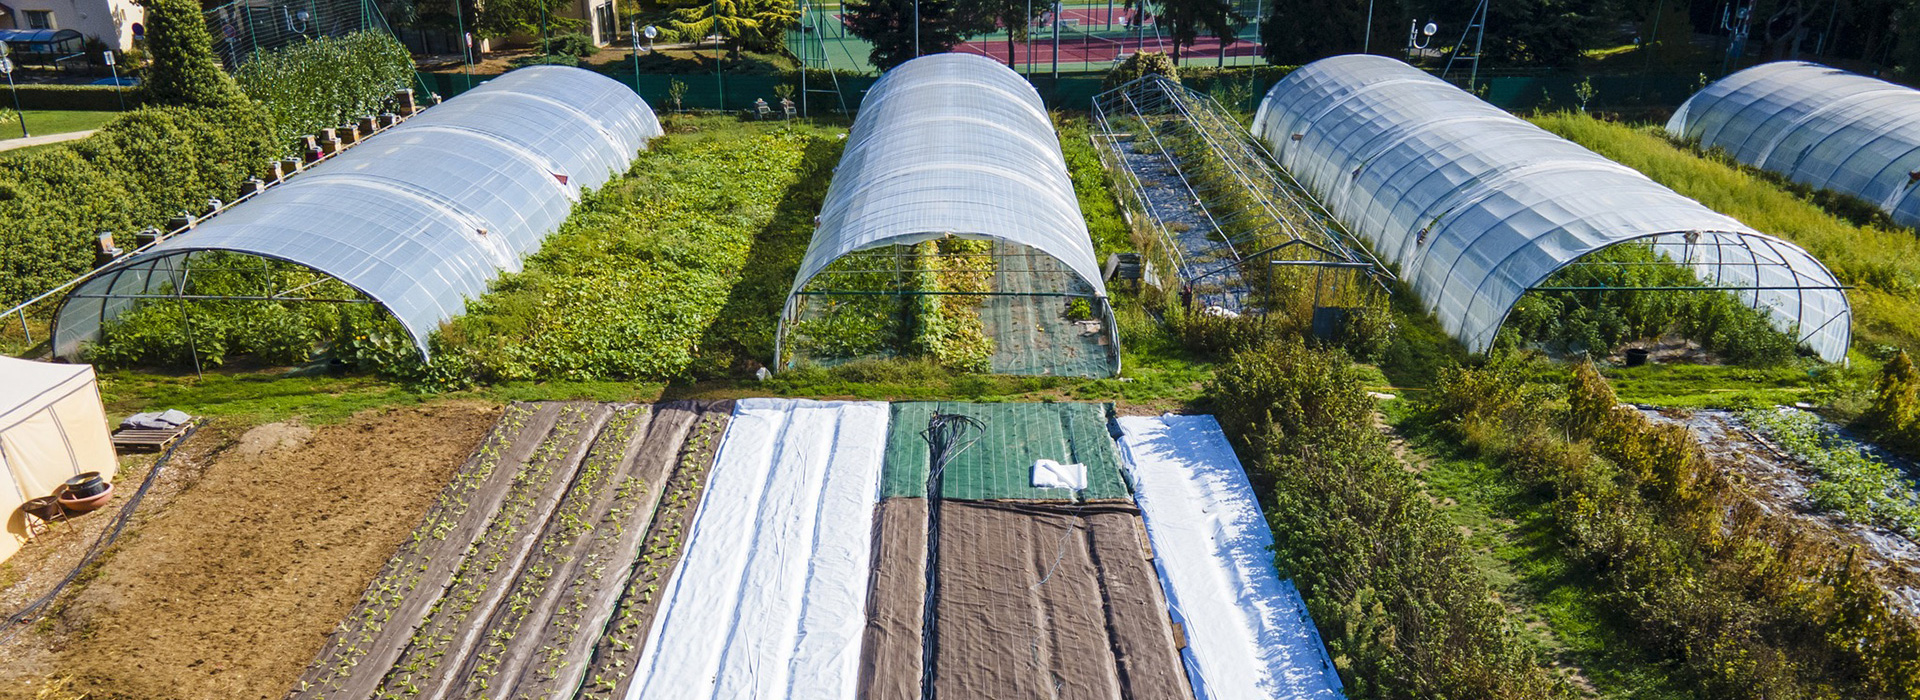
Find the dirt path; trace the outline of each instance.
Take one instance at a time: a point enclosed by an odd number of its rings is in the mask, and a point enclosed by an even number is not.
[[[339,424],[318,428],[303,446],[243,456],[236,450],[211,450],[199,480],[129,532],[89,584],[57,613],[47,634],[38,636],[56,652],[40,682],[0,685],[0,697],[108,700],[280,698],[397,546],[419,522],[429,503],[498,415],[498,407],[474,402],[444,402],[366,413]],[[50,684],[63,690],[39,694]]]

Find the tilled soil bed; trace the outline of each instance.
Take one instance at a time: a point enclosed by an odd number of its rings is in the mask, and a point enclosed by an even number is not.
[[[0,684],[0,697],[111,700],[279,698],[427,510],[437,493],[499,415],[498,407],[475,402],[441,402],[365,413],[338,424],[318,427],[302,444],[240,451],[241,435],[212,430],[195,437],[178,466],[198,472],[194,482],[162,503],[152,501],[79,592],[61,603],[44,630],[29,633],[22,641],[53,649],[40,678]]]

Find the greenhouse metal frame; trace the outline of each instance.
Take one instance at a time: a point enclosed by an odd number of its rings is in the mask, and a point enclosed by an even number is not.
[[[950,53],[920,57],[888,71],[865,95],[816,222],[816,228],[786,300],[776,337],[776,367],[789,368],[794,351],[793,326],[802,320],[811,301],[824,297],[948,295],[1011,299],[1080,298],[1090,302],[1109,356],[1100,362],[1108,374],[1119,370],[1118,338],[1103,278],[1052,122],[1035,88],[1017,73],[984,56]],[[995,288],[986,292],[946,292],[913,285],[915,275],[930,272],[905,252],[907,246],[946,239],[993,241],[994,252],[977,256],[996,264]],[[896,280],[875,288],[856,288],[855,278]]]
[[[648,140],[663,133],[651,108],[625,85],[590,71],[567,67],[530,67],[509,72],[343,152],[195,226],[99,270],[67,294],[54,316],[53,347],[57,356],[72,359],[116,317],[144,301],[212,299],[296,302],[371,302],[383,305],[404,328],[423,359],[427,356],[429,333],[461,312],[501,274],[514,271],[561,225],[583,193],[624,172]],[[365,299],[302,296],[299,289],[265,290],[249,295],[200,295],[191,290],[196,258],[215,250],[296,264],[343,283]]]
[[[1900,226],[1920,226],[1920,197],[1913,196],[1920,187],[1920,90],[1810,62],[1780,61],[1741,70],[1711,84],[1684,102],[1665,126],[1669,134],[1698,143],[1702,149],[1721,149],[1740,163],[1780,174],[1796,183],[1857,197],[1889,214]]]
[[[1276,84],[1262,102],[1252,127],[1280,162],[1338,218],[1392,264],[1449,332],[1474,352],[1487,351],[1515,303],[1558,271],[1601,249],[1633,241],[1651,246],[1656,254],[1691,269],[1701,281],[1698,286],[1657,289],[1714,289],[1735,294],[1828,362],[1844,361],[1850,337],[1851,310],[1843,286],[1824,265],[1798,246],[1759,232],[1656,183],[1637,172],[1550,133],[1400,61],[1376,56],[1349,55],[1324,59],[1297,70]]]
[[[1094,141],[1110,173],[1122,185],[1115,190],[1127,208],[1144,216],[1166,252],[1152,256],[1174,274],[1183,293],[1204,304],[1238,312],[1247,310],[1250,278],[1272,277],[1262,266],[1312,271],[1309,294],[1312,306],[1365,306],[1392,276],[1289,176],[1273,166],[1268,150],[1213,98],[1160,75],[1147,75],[1097,95],[1093,98]],[[1287,283],[1298,284],[1301,276],[1289,276]]]

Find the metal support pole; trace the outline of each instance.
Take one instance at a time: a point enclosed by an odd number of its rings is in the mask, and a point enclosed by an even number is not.
[[[1363,45],[1362,53],[1370,53],[1370,46],[1371,26],[1373,21],[1374,11],[1374,0],[1369,0],[1366,24],[1364,32]]]
[[[14,103],[16,116],[19,120],[23,134],[22,139],[31,136],[18,96],[17,88],[12,77],[13,68],[11,59],[6,57],[0,57],[0,67],[4,67],[3,73],[5,74]]]
[[[640,40],[640,35],[636,18],[630,21],[630,33],[632,48],[631,53],[634,69],[633,87],[636,94],[640,94],[640,88],[638,79],[639,75],[639,68],[638,55]]]
[[[921,26],[920,7],[920,0],[914,0],[914,56],[917,58],[921,56],[920,31]]]
[[[1061,14],[1065,6],[1061,0],[1056,0],[1054,5],[1052,19],[1052,37],[1053,41],[1052,64],[1052,77],[1055,82],[1054,88],[1057,93],[1057,83],[1059,75],[1060,32]]]

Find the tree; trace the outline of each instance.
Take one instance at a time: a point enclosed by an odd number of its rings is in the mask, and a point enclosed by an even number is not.
[[[963,6],[960,16],[962,20],[959,24],[965,28],[968,36],[989,32],[996,27],[1003,28],[1006,33],[1005,40],[1008,52],[1007,63],[1011,69],[1015,64],[1015,43],[1029,41],[1032,22],[1045,14],[1052,5],[1053,0],[1042,0],[1038,3],[1027,0],[971,0],[968,6]]]
[[[793,0],[709,0],[673,8],[663,27],[686,40],[695,40],[716,34],[723,38],[730,54],[737,57],[742,47],[765,52],[784,48],[785,32],[799,25],[799,12]]]
[[[560,15],[571,5],[570,0],[478,0],[472,4],[474,14],[473,33],[484,38],[500,38],[517,32],[539,36],[556,31],[575,31],[584,26],[584,21]]]
[[[1273,3],[1267,15],[1260,19],[1260,35],[1266,60],[1277,65],[1300,65],[1329,56],[1360,51],[1366,41],[1367,0],[1325,0],[1321,2]],[[1380,21],[1375,23],[1373,48],[1384,48],[1393,38]],[[1376,19],[1388,14],[1378,11],[1385,8],[1376,7]]]
[[[1226,42],[1230,40],[1247,21],[1230,0],[1156,0],[1157,8],[1149,7],[1148,0],[1125,0],[1128,10],[1154,11],[1159,23],[1166,27],[1173,42],[1172,59],[1176,65],[1180,62],[1182,48],[1192,46],[1203,31]]]
[[[1905,449],[1920,449],[1920,374],[1905,351],[1901,351],[1888,361],[1877,384],[1876,397],[1860,418],[1861,425],[1874,434],[1880,441]]]
[[[227,107],[250,104],[245,95],[224,71],[214,55],[206,22],[198,3],[187,0],[144,0],[148,35],[147,50],[152,61],[146,72],[141,91],[142,100],[149,103],[205,107]]]
[[[915,10],[916,0],[846,0],[844,18],[851,33],[873,45],[870,55],[871,62],[884,71],[921,55],[948,52],[967,38],[982,31],[982,4],[973,0],[918,0],[919,25],[916,54]]]

